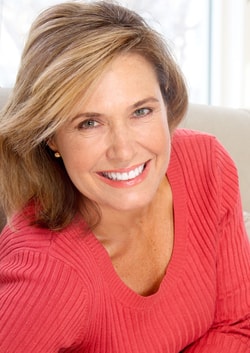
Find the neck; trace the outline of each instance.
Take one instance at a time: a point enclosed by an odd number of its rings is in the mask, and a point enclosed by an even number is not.
[[[126,211],[122,211],[110,209],[102,210],[102,219],[98,226],[94,229],[94,233],[99,241],[107,248],[112,244],[119,244],[123,246],[132,242],[138,241],[139,238],[144,237],[150,234],[150,229],[154,230],[157,224],[158,228],[161,221],[159,217],[162,217],[162,210],[164,210],[164,214],[172,214],[172,200],[171,189],[168,181],[165,177],[164,180],[161,184],[153,200],[143,208]]]

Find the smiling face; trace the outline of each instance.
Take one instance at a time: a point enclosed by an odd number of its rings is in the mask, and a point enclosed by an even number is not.
[[[98,204],[103,214],[106,210],[119,211],[132,211],[146,207],[152,201],[157,190],[165,175],[169,160],[170,152],[170,137],[167,119],[166,108],[155,72],[151,64],[142,57],[136,54],[126,54],[116,58],[101,76],[95,89],[82,106],[77,107],[78,113],[56,132],[49,144],[52,149],[59,152],[62,158],[66,169],[73,183],[81,193]]]

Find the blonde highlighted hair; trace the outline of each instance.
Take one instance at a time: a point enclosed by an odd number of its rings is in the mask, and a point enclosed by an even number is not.
[[[168,111],[169,126],[173,130],[184,116],[187,106],[187,92],[183,78],[163,39],[136,13],[112,2],[99,1],[90,3],[68,2],[53,6],[41,13],[33,23],[22,55],[20,67],[12,94],[5,108],[0,114],[0,189],[2,206],[8,216],[21,209],[32,200],[36,206],[35,223],[51,229],[61,229],[69,224],[78,210],[79,204],[79,194],[69,178],[61,160],[55,159],[46,142],[69,117],[77,104],[88,92],[105,68],[114,58],[123,53],[133,52],[141,55],[149,61],[155,70]],[[95,207],[87,198],[84,216],[88,222],[89,208]]]

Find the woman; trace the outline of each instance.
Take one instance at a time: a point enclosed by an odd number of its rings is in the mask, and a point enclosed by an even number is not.
[[[1,184],[2,203],[9,221],[1,236],[1,250],[0,293],[1,303],[0,352],[120,352],[155,352],[246,353],[250,347],[250,272],[249,245],[243,224],[236,169],[229,156],[214,137],[195,132],[175,129],[185,114],[187,106],[187,93],[182,76],[161,38],[135,13],[117,5],[101,2],[85,4],[72,2],[58,5],[43,12],[33,24],[23,54],[20,68],[12,96],[1,116],[0,128]]]

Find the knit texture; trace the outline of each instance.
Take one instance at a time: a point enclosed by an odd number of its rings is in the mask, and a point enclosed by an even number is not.
[[[117,275],[106,251],[91,232],[87,232],[85,222],[77,216],[72,224],[61,232],[55,232],[30,226],[29,221],[23,214],[17,215],[4,230],[0,238],[0,353],[44,353],[61,352],[116,353],[250,353],[250,248],[243,221],[236,168],[227,153],[213,136],[186,130],[177,130],[173,138],[171,159],[167,174],[172,188],[174,204],[174,248],[165,276],[157,293],[143,297],[127,287]]]

